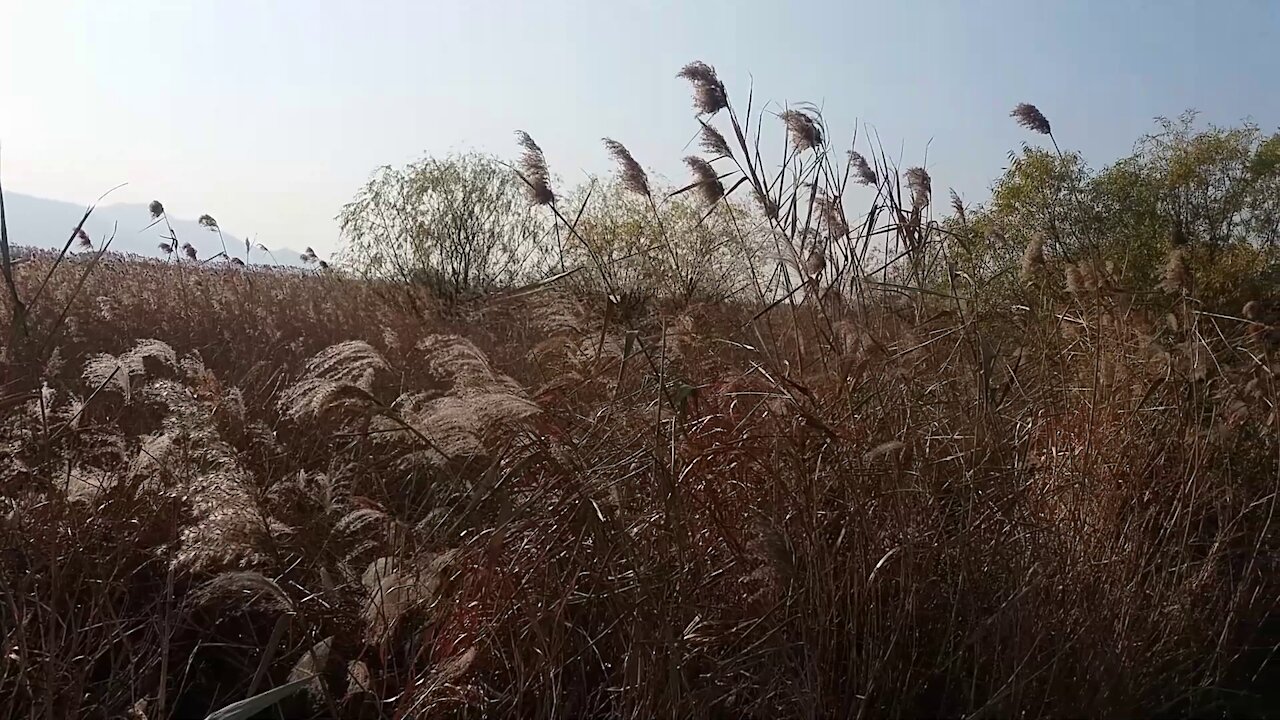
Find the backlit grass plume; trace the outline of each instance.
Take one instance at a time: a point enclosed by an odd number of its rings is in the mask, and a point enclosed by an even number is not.
[[[710,163],[701,157],[689,156],[683,159],[693,175],[697,190],[704,201],[708,205],[714,205],[724,197],[724,188],[715,170]]]
[[[516,133],[518,143],[523,150],[518,165],[519,175],[526,185],[530,199],[535,205],[549,205],[555,201],[555,195],[551,188],[551,177],[543,151],[527,132],[519,129]]]
[[[357,415],[367,410],[376,402],[370,393],[377,375],[389,369],[385,359],[368,343],[361,341],[348,341],[333,345],[317,354],[308,362],[302,377],[281,395],[279,405],[285,416],[291,419],[318,418],[332,410],[346,413],[353,412]]]
[[[127,402],[131,399],[134,386],[148,376],[174,372],[179,364],[175,352],[167,343],[153,339],[145,339],[137,342],[132,349],[118,356],[103,353],[90,357],[84,364],[82,377],[91,392],[112,389],[119,392]]]
[[[874,186],[878,184],[878,178],[876,173],[863,155],[855,151],[849,151],[849,161],[852,168],[855,181],[861,185]]]
[[[1192,280],[1192,276],[1185,248],[1174,248],[1169,253],[1166,259],[1161,285],[1162,290],[1170,294],[1179,295],[1190,290]]]
[[[1050,122],[1036,106],[1028,103],[1019,103],[1010,114],[1023,127],[1039,134],[1048,135],[1052,134]]]
[[[806,150],[818,148],[823,144],[824,136],[819,122],[814,115],[798,110],[786,110],[779,115],[787,127],[793,145],[799,150]]]
[[[694,106],[700,113],[710,115],[714,114],[728,106],[727,94],[724,86],[713,67],[701,61],[693,61],[680,70],[677,76],[689,81],[693,88]]]
[[[824,195],[818,198],[818,206],[821,218],[826,225],[831,236],[835,238],[843,238],[848,234],[849,229],[844,216],[842,200],[839,196],[832,197]]]
[[[715,127],[701,120],[700,146],[703,151],[713,156],[713,159],[723,157],[733,157],[732,151],[725,138]]]
[[[1045,241],[1043,235],[1037,233],[1028,244],[1023,254],[1020,271],[1021,280],[1028,283],[1032,282],[1043,274],[1047,265],[1044,250]]]
[[[912,167],[905,172],[906,178],[911,194],[913,206],[918,209],[923,209],[930,203],[932,188],[931,177],[925,169],[920,167]]]
[[[604,137],[603,142],[608,152],[618,165],[620,179],[624,187],[637,194],[647,197],[651,197],[649,182],[647,175],[625,146],[614,140]]]

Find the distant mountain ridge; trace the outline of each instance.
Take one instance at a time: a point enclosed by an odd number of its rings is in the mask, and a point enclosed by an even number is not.
[[[6,222],[11,246],[61,249],[83,215],[87,206],[5,191],[4,196]],[[115,237],[110,246],[111,251],[154,257],[165,256],[159,246],[170,232],[163,221],[149,228],[153,221],[147,205],[139,204],[99,205],[85,222],[84,229],[97,249],[114,231]],[[177,218],[171,215],[169,221],[180,243],[189,243],[196,249],[198,258],[206,259],[223,251],[224,241],[228,255],[255,264],[301,266],[301,251],[288,248],[271,248],[269,254],[253,246],[247,257],[244,239],[223,231],[221,241],[217,232],[200,225],[196,219]]]

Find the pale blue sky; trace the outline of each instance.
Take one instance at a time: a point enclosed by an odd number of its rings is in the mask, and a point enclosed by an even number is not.
[[[812,0],[808,3],[549,0],[534,2],[356,2],[0,0],[0,132],[5,186],[14,191],[86,203],[119,182],[131,183],[113,201],[163,200],[174,215],[214,214],[230,232],[257,235],[269,245],[335,250],[338,240],[334,215],[376,166],[472,147],[514,157],[513,129],[527,129],[545,150],[554,171],[568,182],[611,169],[598,138],[607,135],[626,143],[642,164],[679,179],[685,146],[695,129],[687,86],[673,76],[686,61],[701,59],[715,65],[740,104],[752,76],[758,100],[819,103],[842,145],[858,121],[873,124],[885,145],[915,165],[927,155],[936,190],[955,186],[969,200],[980,200],[1005,163],[1005,153],[1029,137],[1007,115],[1016,102],[1034,102],[1049,116],[1060,142],[1102,164],[1127,151],[1155,116],[1197,107],[1208,120],[1227,124],[1249,116],[1270,131],[1280,125],[1280,2],[937,2]]]

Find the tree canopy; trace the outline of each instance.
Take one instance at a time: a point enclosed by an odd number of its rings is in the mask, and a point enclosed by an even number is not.
[[[367,275],[428,284],[441,292],[452,293],[491,289],[539,275],[549,261],[551,244],[547,219],[528,205],[523,194],[523,184],[512,171],[492,156],[470,153],[425,159],[401,168],[383,166],[342,210],[338,221],[347,244],[343,260]]]
[[[963,222],[954,217],[948,225],[956,240],[954,253],[960,266],[995,289],[1009,289],[1017,280],[1016,268],[1024,248],[1037,237],[1049,251],[1072,263],[1086,257],[1110,263],[1116,272],[1141,288],[1158,284],[1164,258],[1173,247],[1184,247],[1199,267],[1200,286],[1208,298],[1232,301],[1272,284],[1280,254],[1280,133],[1265,136],[1257,125],[1248,122],[1229,128],[1198,124],[1195,112],[1188,112],[1176,119],[1157,118],[1157,129],[1136,142],[1133,152],[1098,171],[1090,167],[1078,153],[1026,146],[1011,155],[1010,165],[994,185],[989,202],[968,212]]]

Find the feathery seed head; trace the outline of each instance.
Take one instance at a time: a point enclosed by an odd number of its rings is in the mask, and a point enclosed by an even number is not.
[[[754,193],[756,198],[765,214],[770,219],[777,219],[779,214],[778,203],[769,195],[756,190]]]
[[[1034,132],[1045,135],[1051,135],[1051,125],[1047,119],[1036,106],[1028,103],[1019,103],[1010,114],[1016,119],[1019,125]]]
[[[76,235],[78,246],[87,249],[92,249],[92,242],[88,234],[81,228],[76,229]]]
[[[217,222],[210,214],[204,214],[199,217],[198,222],[200,226],[211,230],[215,230],[219,227]]]
[[[537,205],[549,205],[554,202],[555,196],[550,186],[550,173],[542,150],[527,132],[519,129],[516,133],[518,144],[522,147],[522,152],[519,162],[519,173],[526,185],[531,202]]]
[[[166,242],[162,242],[158,244],[158,248],[166,255],[171,255],[174,249],[173,244]]]
[[[929,203],[931,196],[931,177],[925,169],[918,167],[909,168],[905,173],[908,185],[912,194],[912,203],[915,208],[922,208]]]
[[[724,136],[715,128],[706,122],[700,120],[702,128],[700,139],[700,146],[704,152],[712,155],[716,158],[723,157],[732,157],[732,152]]]
[[[716,172],[709,162],[699,156],[690,156],[683,159],[690,169],[698,186],[698,190],[706,204],[713,205],[721,200],[724,195],[724,188]]]
[[[693,87],[694,105],[699,112],[705,114],[713,114],[728,106],[727,95],[723,84],[718,77],[713,67],[701,61],[694,61],[683,67],[676,77],[688,80]]]
[[[647,175],[625,146],[614,140],[604,137],[603,142],[610,156],[618,163],[620,176],[623,186],[633,192],[647,197],[651,196]]]
[[[1185,251],[1181,248],[1174,248],[1167,256],[1161,287],[1166,292],[1172,294],[1180,294],[1190,289],[1192,278]]]
[[[812,278],[821,275],[826,266],[826,259],[824,254],[818,250],[814,250],[806,260],[804,268],[808,277]]]
[[[967,222],[966,209],[962,200],[958,194],[954,189],[950,189],[950,195],[951,205],[954,213],[958,217],[962,224]]]
[[[1043,235],[1037,234],[1026,247],[1022,260],[1021,271],[1021,277],[1024,282],[1031,282],[1041,274],[1046,266],[1046,261],[1044,251],[1045,240]]]
[[[838,196],[832,197],[824,195],[818,198],[818,207],[821,219],[825,222],[832,237],[841,238],[847,236],[849,229],[843,214],[842,198]]]
[[[1067,291],[1073,295],[1078,295],[1086,290],[1086,281],[1079,267],[1073,264],[1068,264],[1065,269],[1064,274],[1065,283]]]
[[[184,243],[181,247],[184,253],[189,259],[193,260],[197,260],[197,252],[195,248],[189,243]]]
[[[869,164],[864,156],[857,152],[851,150],[849,153],[849,161],[853,168],[856,182],[863,185],[873,186],[878,184],[878,179],[876,174]]]
[[[786,110],[779,115],[788,129],[793,145],[799,150],[815,149],[823,144],[824,137],[821,126],[815,117],[807,113],[796,110]]]
[[[165,211],[164,206],[157,200],[152,200],[149,205],[149,211],[153,219],[158,219]]]

